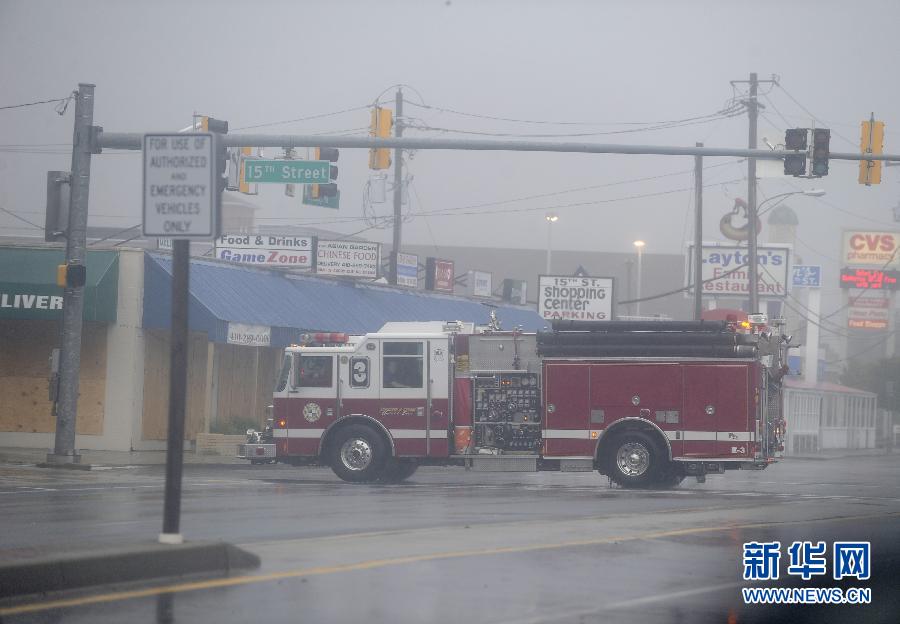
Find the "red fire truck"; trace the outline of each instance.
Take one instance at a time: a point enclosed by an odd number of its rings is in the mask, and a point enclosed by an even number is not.
[[[493,330],[479,331],[461,322],[389,323],[378,332],[359,336],[319,334],[305,336],[304,345],[288,347],[275,393],[272,423],[264,435],[253,432],[238,454],[257,463],[265,461],[327,465],[347,482],[400,482],[422,465],[460,465],[480,471],[598,471],[624,487],[659,487],[731,469],[763,469],[781,452],[783,428],[781,386],[789,338],[755,314],[743,329],[725,321],[555,322],[551,330],[532,333]]]

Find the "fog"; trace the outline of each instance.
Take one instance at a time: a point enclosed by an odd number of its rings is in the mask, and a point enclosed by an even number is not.
[[[405,84],[407,137],[488,137],[447,131],[518,135],[588,135],[561,139],[616,143],[747,147],[748,115],[700,117],[731,109],[742,97],[750,71],[765,81],[776,75],[780,85],[761,84],[760,147],[781,142],[785,126],[827,125],[832,131],[832,150],[858,151],[859,122],[871,113],[887,122],[886,151],[896,152],[899,134],[894,124],[900,87],[888,74],[898,51],[894,29],[900,15],[897,2],[871,2],[864,8],[849,2],[483,2],[467,0],[400,2],[61,2],[1,0],[0,7],[0,59],[3,106],[67,96],[81,81],[96,84],[95,123],[113,132],[175,130],[189,125],[195,112],[230,121],[232,133],[251,125],[254,132],[367,134],[370,104],[380,96],[393,108],[394,84]],[[410,244],[545,248],[545,212],[559,213],[553,236],[554,249],[628,252],[637,237],[646,241],[645,254],[682,252],[692,233],[692,157],[421,151],[409,155],[408,170],[413,177],[403,239]],[[835,284],[841,228],[897,229],[891,210],[897,203],[897,169],[886,169],[881,186],[858,185],[856,163],[832,161],[830,175],[818,181],[779,177],[760,181],[760,199],[800,189],[822,188],[825,198],[791,197],[787,202],[800,218],[797,252],[805,262],[825,264],[825,284]],[[0,208],[2,233],[40,236],[40,231],[22,219],[42,224],[46,170],[69,168],[73,108],[62,117],[48,104],[0,110]],[[346,234],[363,231],[362,197],[369,174],[366,151],[344,149],[340,155],[340,211],[303,206],[276,185],[263,185],[255,201],[260,223],[314,224]],[[140,222],[140,154],[109,151],[93,159],[89,223],[127,228]],[[746,164],[733,158],[707,158],[704,176],[705,239],[722,241],[717,222],[747,190]],[[544,197],[425,217],[417,214],[533,196]],[[390,229],[373,229],[360,235],[389,243]],[[695,119],[653,131],[644,123]],[[345,110],[356,110],[295,123],[270,124]],[[586,124],[519,123],[484,117]],[[375,212],[389,214],[391,204],[375,204]],[[826,290],[826,302],[837,297],[837,288]]]

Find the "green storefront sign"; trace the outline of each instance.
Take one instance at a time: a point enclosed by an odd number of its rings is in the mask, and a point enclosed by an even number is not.
[[[64,252],[60,249],[5,247],[0,249],[0,319],[38,319],[49,320],[62,318],[63,290],[55,284],[57,266],[64,263]],[[118,252],[98,250],[88,251],[86,260],[87,274],[83,319],[89,321],[112,322],[116,320],[118,273]]]

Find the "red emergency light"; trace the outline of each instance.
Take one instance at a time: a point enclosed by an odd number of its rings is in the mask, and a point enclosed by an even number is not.
[[[333,344],[344,344],[348,342],[348,336],[346,333],[330,332],[317,332],[315,333],[309,333],[301,335],[301,344],[307,346]]]

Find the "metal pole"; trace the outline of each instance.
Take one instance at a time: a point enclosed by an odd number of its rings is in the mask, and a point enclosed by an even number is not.
[[[80,457],[75,450],[75,437],[79,386],[84,296],[84,286],[65,289],[63,299],[63,320],[61,342],[59,395],[58,400],[54,451],[47,456],[47,463],[69,464],[80,462]],[[95,85],[80,83],[76,96],[70,188],[70,196],[66,259],[67,264],[85,264],[86,231],[88,211],[91,157],[93,149],[93,114]]]
[[[394,178],[393,201],[394,207],[393,240],[391,264],[391,284],[398,284],[398,270],[397,266],[398,256],[401,250],[402,204],[402,149],[398,146],[394,151]],[[403,134],[403,100],[402,89],[398,88],[395,99],[395,122],[394,126],[395,138],[401,138]]]
[[[636,299],[636,316],[640,316],[640,308],[642,293],[642,252],[643,246],[638,246],[637,269],[637,283],[636,290],[637,294]]]
[[[190,254],[190,240],[173,240],[173,261],[170,369],[169,405],[163,529],[159,537],[160,543],[177,544],[183,541],[180,531],[180,516],[185,418],[188,347],[189,258]]]
[[[819,328],[821,301],[821,293],[820,288],[809,288],[808,305],[805,353],[805,363],[804,378],[807,383],[816,384],[818,379]]]
[[[694,239],[693,272],[694,296],[694,320],[701,320],[702,312],[702,293],[701,289],[702,277],[702,269],[701,265],[702,259],[703,222],[702,217],[702,182],[703,160],[702,155],[696,155],[695,160],[695,216]],[[703,147],[703,143],[697,142],[696,147]]]
[[[749,301],[750,313],[759,312],[758,281],[757,234],[757,198],[756,175],[756,158],[748,157],[748,273]],[[748,148],[753,149],[757,148],[757,127],[758,117],[757,96],[758,82],[756,73],[750,73],[749,99],[747,104],[749,120],[749,137]]]
[[[546,270],[545,274],[550,276],[552,265],[551,257],[552,241],[552,222],[548,216],[546,219],[548,225],[547,236],[546,264]]]
[[[327,147],[371,149],[442,150],[539,152],[566,153],[673,155],[715,157],[733,157],[781,160],[790,155],[796,155],[796,151],[760,149],[679,146],[605,144],[568,142],[477,139],[422,138],[416,137],[384,138],[316,135],[229,134],[222,137],[222,144],[227,147],[240,147],[244,146],[289,148],[310,147]],[[99,147],[113,149],[142,150],[142,133],[100,133],[97,143]],[[859,160],[900,161],[900,154],[887,154],[873,155],[854,153],[831,152],[828,157],[832,160]]]

